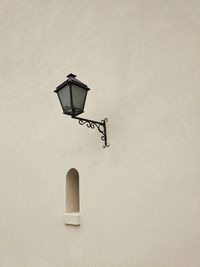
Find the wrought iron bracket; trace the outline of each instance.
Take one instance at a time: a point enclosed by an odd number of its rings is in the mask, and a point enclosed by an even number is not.
[[[100,122],[79,117],[73,116],[72,117],[73,119],[77,119],[78,120],[80,125],[85,125],[89,128],[94,129],[96,127],[101,134],[101,140],[105,142],[104,143],[103,148],[109,147],[110,145],[107,140],[107,137],[106,124],[108,121],[108,120],[106,117],[105,119],[100,121]]]

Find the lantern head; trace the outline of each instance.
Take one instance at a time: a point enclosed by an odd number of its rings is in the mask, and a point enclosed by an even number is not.
[[[80,114],[84,112],[84,108],[87,94],[88,90],[91,90],[85,84],[80,81],[76,79],[76,75],[70,73],[67,77],[68,79],[57,87],[55,91],[57,94],[63,110],[63,113],[75,117]]]

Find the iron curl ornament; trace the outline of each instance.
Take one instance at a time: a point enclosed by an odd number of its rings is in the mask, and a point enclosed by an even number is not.
[[[108,121],[108,120],[106,117],[105,119],[100,121],[101,122],[97,121],[91,120],[79,117],[73,116],[72,117],[72,118],[77,119],[80,125],[85,125],[89,128],[94,129],[96,127],[100,133],[101,135],[101,139],[104,143],[103,148],[109,147],[110,145],[107,140],[107,135],[106,124]]]

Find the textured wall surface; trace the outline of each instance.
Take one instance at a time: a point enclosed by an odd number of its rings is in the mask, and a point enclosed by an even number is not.
[[[0,0],[0,7],[0,190],[0,267],[188,267],[200,267],[200,248],[200,139],[200,72],[200,1],[175,0],[171,1],[157,0],[73,0],[20,0],[10,1]],[[70,72],[74,73],[92,89],[88,95],[84,117],[98,120],[109,117],[108,134],[110,148],[102,149],[99,132],[78,125],[77,121],[63,115],[56,96],[53,92],[56,86],[65,80],[65,76]],[[80,175],[80,196],[81,226],[77,227],[64,225],[62,217],[65,209],[65,175],[70,168],[76,168]]]

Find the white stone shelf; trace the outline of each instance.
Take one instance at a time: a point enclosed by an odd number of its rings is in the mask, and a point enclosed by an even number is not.
[[[64,223],[64,224],[71,225],[78,225],[76,226],[80,225],[80,213],[78,212],[71,212],[69,213],[64,213],[63,217]]]

